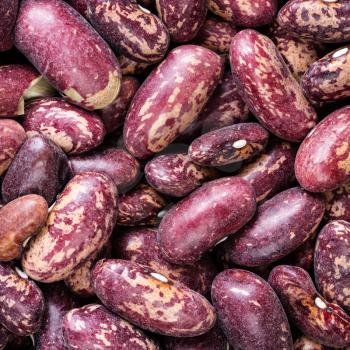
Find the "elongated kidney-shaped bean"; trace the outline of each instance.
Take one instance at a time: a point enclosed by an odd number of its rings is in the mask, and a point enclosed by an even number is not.
[[[22,277],[8,265],[0,262],[0,286],[1,294],[0,299],[1,303],[0,316],[0,323],[10,331],[18,336],[23,336],[33,334],[39,330],[44,310],[44,298],[42,293],[35,283],[24,277]]]
[[[155,15],[139,6],[136,1],[130,0],[88,0],[88,5],[89,19],[97,30],[114,49],[119,50],[124,54],[137,61],[148,63],[154,63],[160,61],[167,51],[169,44],[169,34],[163,22]]]
[[[9,166],[16,154],[18,150],[27,137],[23,128],[20,124],[13,120],[7,119],[0,119],[0,176],[7,170]]]
[[[216,321],[216,315],[214,309],[208,301],[198,293],[182,285],[169,280],[164,276],[143,265],[123,260],[100,260],[96,265],[92,273],[92,279],[96,295],[109,309],[136,325],[147,330],[166,335],[180,337],[189,337],[204,334],[214,326]]]
[[[93,172],[87,172],[75,176],[67,185],[59,197],[49,215],[46,225],[39,234],[30,241],[27,246],[22,258],[22,265],[28,275],[39,281],[48,283],[65,279],[76,268],[99,251],[109,238],[116,221],[116,199],[117,195],[115,185],[111,179],[105,175]]]
[[[207,0],[186,0],[179,2],[174,2],[171,0],[156,0],[156,3],[159,16],[166,26],[173,42],[187,42],[194,38],[205,21],[207,10]]]
[[[235,36],[231,44],[230,55],[231,68],[239,87],[240,87],[242,96],[249,108],[266,128],[279,137],[286,140],[295,142],[302,141],[309,131],[315,126],[317,117],[313,108],[304,96],[298,83],[288,68],[273,42],[267,37],[253,30],[248,29],[240,32]]]
[[[27,107],[23,125],[28,135],[34,135],[38,133],[45,135],[60,147],[68,154],[79,154],[90,150],[101,144],[105,135],[105,129],[102,122],[95,113],[87,111],[70,104],[59,98],[46,98],[34,102]]]
[[[167,154],[155,158],[146,164],[145,169],[145,173],[148,183],[158,191],[171,196],[177,197],[181,197],[186,195],[201,185],[205,181],[213,179],[219,175],[216,170],[212,168],[203,167],[192,162],[187,154],[178,153],[176,154]]]
[[[345,42],[350,40],[350,3],[346,0],[290,0],[278,13],[277,21],[284,30],[288,32],[293,32],[299,37],[303,37],[321,42]]]
[[[350,96],[350,46],[335,50],[311,65],[302,78],[302,85],[305,95],[310,99],[314,101],[325,101],[332,102],[340,100]]]
[[[254,187],[257,202],[261,202],[283,189],[290,183],[294,176],[294,163],[296,150],[290,144],[285,142],[281,143],[277,142],[272,142],[267,147],[254,161],[242,167],[237,175],[248,181]]]
[[[86,20],[67,4],[61,0],[25,0],[21,2],[14,33],[16,46],[29,60],[52,84],[62,95],[72,102],[88,109],[99,109],[111,104],[118,94],[120,86],[120,69],[115,57],[109,47],[87,22]],[[66,49],[62,51],[62,44]]]
[[[312,280],[308,273],[304,270],[298,267],[285,265],[281,265],[274,268],[269,277],[269,282],[279,297],[287,313],[296,326],[300,329],[302,333],[319,342],[324,345],[332,347],[343,347],[350,346],[350,318],[343,309],[336,304],[328,303],[316,290]]]
[[[24,114],[24,106],[25,100],[38,97],[51,96],[54,92],[53,88],[46,81],[32,66],[23,64],[11,64],[11,65],[0,66],[0,88],[1,92],[0,99],[0,116],[18,116]]]
[[[302,187],[311,192],[323,192],[333,190],[346,182],[350,179],[350,145],[349,141],[350,135],[350,106],[337,110],[321,121],[302,143],[298,150],[295,163],[295,174],[298,181]]]
[[[102,305],[94,304],[90,304],[76,309],[70,310],[65,316],[63,320],[63,329],[65,341],[69,348],[79,350],[84,349],[88,346],[89,349],[95,349],[112,350],[126,348],[124,349],[143,350],[160,350],[159,346],[141,331],[126,321],[113,314]]]
[[[140,166],[137,160],[125,151],[121,149],[113,148],[105,148],[107,149],[98,150],[92,153],[85,155],[73,157],[70,157],[69,162],[73,174],[76,174],[88,171],[100,172],[109,176],[115,183],[119,192],[124,192],[130,188],[139,179],[140,171]]]
[[[216,269],[214,263],[210,257],[206,256],[192,265],[180,266],[172,264],[165,260],[161,253],[161,249],[157,240],[157,230],[150,228],[135,228],[128,231],[117,237],[113,245],[113,250],[114,256],[121,259],[130,260],[137,263],[148,266],[169,279],[180,282],[192,289],[204,295],[210,290],[211,285],[216,273]]]
[[[323,217],[325,209],[325,203],[323,198],[309,193],[300,188],[292,188],[278,194],[261,205],[252,221],[243,229],[227,241],[226,246],[231,260],[239,265],[248,266],[260,266],[269,264],[282,258],[297,248],[315,232]]]
[[[287,318],[281,304],[276,295],[268,283],[258,276],[251,272],[237,269],[231,269],[220,273],[215,279],[212,286],[212,299],[227,338],[230,344],[234,349],[255,350],[287,349],[292,350],[293,346],[292,338]]]
[[[209,132],[194,140],[191,144],[188,151],[189,156],[193,162],[205,166],[220,166],[235,163],[252,158],[263,150],[267,144],[269,135],[267,131],[258,123],[240,123]]]
[[[9,261],[16,258],[20,258],[22,250],[22,243],[31,236],[39,232],[46,222],[48,211],[47,203],[43,197],[36,195],[25,195],[27,196],[20,197],[9,203],[0,209],[0,220],[1,224],[0,229],[0,261]]]
[[[215,246],[220,240],[237,231],[250,220],[256,210],[255,196],[253,188],[243,179],[236,177],[228,177],[212,181],[207,183],[176,204],[170,209],[162,220],[159,227],[158,238],[164,257],[171,262],[179,264],[183,264],[192,263],[200,259],[203,254]]]
[[[57,195],[68,179],[70,172],[67,158],[63,151],[51,141],[42,135],[37,135],[27,139],[20,149],[10,166],[4,178],[2,185],[2,195],[5,202],[11,201],[21,196],[28,194],[37,194],[43,196],[50,205],[53,202]]]
[[[5,51],[10,49],[13,45],[11,34],[16,21],[16,17],[18,9],[18,0],[3,0],[0,5],[0,16],[2,19],[0,26],[0,52]]]
[[[350,225],[347,221],[332,221],[323,227],[318,237],[315,252],[315,278],[318,289],[326,299],[336,303],[345,309],[350,310]]]
[[[38,334],[36,349],[39,350],[66,350],[66,345],[63,337],[62,328],[62,323],[64,315],[73,308],[77,306],[78,303],[63,284],[57,283],[44,286],[43,291],[46,305],[41,327],[40,331]]]
[[[208,3],[209,9],[216,14],[229,21],[232,21],[239,26],[252,27],[257,27],[271,23],[277,12],[277,0],[247,0],[243,1],[239,0],[209,0]]]
[[[193,45],[185,45],[174,49],[158,67],[151,73],[138,91],[129,109],[124,128],[124,140],[126,148],[134,155],[139,158],[145,158],[164,149],[172,142],[195,120],[219,82],[222,72],[222,61],[220,57],[208,49]]]

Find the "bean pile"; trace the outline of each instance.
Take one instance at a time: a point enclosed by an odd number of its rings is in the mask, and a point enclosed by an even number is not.
[[[314,350],[350,350],[350,0],[0,0],[0,350]]]

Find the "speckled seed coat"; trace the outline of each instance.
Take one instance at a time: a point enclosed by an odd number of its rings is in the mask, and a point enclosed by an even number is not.
[[[52,84],[60,93],[70,101],[90,110],[103,108],[114,101],[119,92],[121,75],[119,66],[114,55],[108,46],[103,40],[93,29],[86,20],[67,4],[61,0],[24,0],[21,4],[14,33],[16,46],[28,59]],[[62,50],[63,45],[67,50]]]
[[[237,231],[252,218],[256,208],[254,189],[243,179],[236,177],[227,177],[216,180],[207,183],[176,204],[169,210],[160,223],[158,234],[158,239],[165,258],[171,262],[179,264],[185,264],[192,263],[200,259],[203,254],[211,249],[221,240]]]
[[[69,159],[69,163],[72,171],[75,175],[82,172],[91,171],[101,172],[109,176],[113,180],[117,187],[119,193],[128,190],[132,185],[136,183],[139,178],[140,172],[140,166],[137,160],[128,153],[122,149],[112,148],[103,148],[105,149],[98,150],[86,155],[71,157]]]
[[[336,303],[345,309],[350,310],[350,224],[345,221],[336,220],[329,223],[322,229],[318,237],[315,252],[315,278],[318,289],[326,299]]]
[[[24,95],[27,89],[34,85],[40,79],[40,74],[35,69],[29,65],[19,64],[13,64],[11,65],[5,65],[0,67],[0,117],[7,116],[11,117],[25,114],[24,113]]]
[[[160,18],[166,26],[169,32],[172,41],[181,43],[189,41],[194,38],[205,21],[207,10],[207,0],[182,0],[178,1],[166,0],[156,0],[157,11]]]
[[[315,40],[321,42],[345,42],[350,40],[350,3],[346,0],[335,0],[330,1],[318,0],[290,0],[278,13],[277,21],[284,30],[295,33],[299,36]]]
[[[169,34],[163,22],[156,16],[149,11],[139,6],[136,1],[130,0],[88,0],[89,19],[93,25],[104,38],[115,50],[119,50],[130,58],[140,62],[149,63],[155,63],[161,60],[167,51],[169,44]]]
[[[193,45],[185,45],[174,49],[158,67],[150,74],[137,93],[129,109],[124,126],[124,140],[126,148],[134,155],[139,158],[145,158],[164,149],[172,142],[195,120],[214,90],[221,77],[223,68],[220,56],[205,48]]]
[[[212,284],[212,297],[213,303],[218,313],[218,316],[230,345],[235,349],[254,350],[269,350],[274,349],[293,350],[293,343],[288,321],[282,306],[276,295],[268,283],[258,276],[251,272],[237,269],[232,269],[219,273]]]
[[[350,146],[349,142],[350,134],[350,106],[337,110],[321,121],[302,143],[298,150],[295,163],[295,174],[298,181],[302,187],[311,192],[323,192],[333,190],[346,182],[350,179]]]
[[[92,274],[92,279],[96,295],[107,307],[125,319],[142,328],[160,334],[179,337],[190,337],[204,334],[214,326],[216,321],[216,314],[214,308],[204,297],[182,285],[169,280],[155,271],[143,265],[123,260],[100,260],[96,265]]]
[[[92,112],[84,110],[80,108],[70,104],[59,98],[46,98],[32,102],[26,109],[26,113],[23,125],[28,135],[34,135],[38,133],[45,135],[60,147],[68,154],[79,154],[90,150],[101,144],[105,135],[105,129],[103,124],[96,114]]]
[[[214,13],[229,21],[233,21],[236,25],[247,27],[255,27],[270,24],[277,13],[277,0],[208,0],[208,8]]]
[[[166,199],[158,193],[151,187],[145,184],[141,183],[134,189],[120,196],[118,203],[118,219],[117,221],[118,225],[132,226],[139,225],[150,225],[157,224],[158,222],[157,214],[166,206]]]
[[[0,229],[0,261],[10,261],[21,256],[23,242],[31,236],[36,234],[45,225],[48,213],[48,205],[44,198],[40,196],[31,194],[16,199],[0,209],[0,220],[1,224]]]
[[[302,85],[305,95],[310,99],[316,101],[334,102],[350,96],[350,46],[335,50],[318,61],[312,64],[306,72],[302,79]]]
[[[180,153],[176,154],[168,154],[159,156],[148,162],[145,167],[145,175],[148,183],[158,191],[165,194],[175,197],[181,197],[186,195],[194,190],[206,181],[216,178],[220,174],[213,168],[203,167],[192,162],[188,155]]]
[[[268,281],[279,297],[288,315],[303,334],[319,342],[324,345],[338,348],[350,346],[350,317],[336,304],[328,303],[316,290],[312,280],[308,273],[303,269],[293,266],[281,265],[274,268],[269,277]]]
[[[2,185],[2,198],[6,203],[26,194],[37,194],[44,197],[48,204],[52,204],[56,198],[56,196],[65,184],[70,174],[68,160],[64,152],[51,141],[42,135],[37,135],[26,140],[16,155],[5,175]]]
[[[230,238],[225,244],[231,260],[237,264],[245,266],[259,266],[266,265],[278,260],[292,252],[304,242],[315,232],[323,217],[325,209],[325,204],[323,197],[311,194],[298,187],[281,192],[271,199],[260,205],[254,218],[248,224],[245,228]]]
[[[20,147],[26,139],[26,135],[23,128],[20,124],[13,120],[7,119],[0,119],[0,176],[7,170]]]
[[[5,51],[10,49],[13,45],[11,34],[13,28],[15,24],[18,7],[18,0],[2,0],[0,7],[0,16],[1,20],[0,29],[0,52]]]
[[[341,220],[350,221],[350,182],[346,182],[345,184],[334,190],[329,192],[325,192],[326,200],[326,218],[330,220]]]
[[[209,17],[204,23],[200,30],[195,38],[195,42],[200,45],[212,50],[220,54],[228,54],[229,52],[231,42],[233,38],[237,31],[233,24],[222,20],[218,18],[214,17]]]
[[[268,140],[269,134],[259,123],[240,123],[238,124],[229,126],[212,131],[205,134],[194,140],[189,147],[188,154],[192,161],[203,166],[220,166],[235,163],[253,158],[263,150],[267,144]]]
[[[64,315],[78,304],[77,300],[72,296],[64,285],[59,283],[46,285],[43,289],[46,305],[41,327],[37,340],[36,350],[63,350],[67,349],[63,336],[62,329],[62,323]]]
[[[26,278],[23,278],[8,265],[0,262],[0,288],[1,292],[0,299],[0,323],[10,331],[18,336],[24,336],[33,334],[39,330],[44,310],[44,298],[42,293],[35,283]]]
[[[152,65],[150,64],[135,61],[124,55],[120,54],[117,56],[123,76],[130,75],[138,75],[143,73]]]
[[[160,348],[157,343],[150,339],[146,335],[131,324],[108,311],[104,306],[96,304],[89,304],[77,309],[73,309],[66,314],[63,321],[63,329],[65,341],[69,349],[86,350],[96,350],[100,349],[107,350],[123,349],[142,350],[159,350]]]
[[[49,283],[65,279],[77,267],[95,254],[106,242],[109,238],[116,221],[116,199],[117,195],[115,185],[110,178],[102,174],[91,172],[87,172],[75,176],[67,185],[55,204],[49,215],[46,225],[40,233],[28,243],[22,258],[22,265],[28,275],[32,278],[42,282]]]
[[[172,264],[165,260],[161,253],[161,249],[157,240],[157,230],[150,228],[135,228],[117,236],[113,245],[113,256],[118,258],[132,261],[144,265],[146,265],[169,279],[180,282],[192,289],[204,295],[210,291],[211,284],[217,272],[216,268],[213,261],[209,256],[205,256],[195,264],[183,266]]]
[[[133,98],[140,86],[140,84],[137,79],[131,76],[124,76],[122,79],[121,88],[118,97],[114,101],[114,102],[103,109],[99,111],[99,115],[104,123],[107,133],[111,133],[122,126],[127,113],[128,108]]]
[[[325,350],[324,346],[321,344],[307,337],[303,336],[302,336],[296,340],[294,344],[294,350]]]
[[[294,176],[294,163],[296,151],[292,146],[292,145],[286,142],[271,142],[263,152],[254,160],[241,168],[237,175],[248,181],[254,187],[257,202],[261,202],[288,186],[291,182]]]
[[[278,50],[271,40],[267,37],[251,29],[247,29],[240,32],[235,36],[231,44],[230,55],[231,68],[235,78],[240,88],[243,99],[247,103],[250,110],[265,127],[273,133],[284,140],[296,142],[302,141],[309,131],[315,126],[317,117],[313,108],[304,96],[298,83],[289,70]]]

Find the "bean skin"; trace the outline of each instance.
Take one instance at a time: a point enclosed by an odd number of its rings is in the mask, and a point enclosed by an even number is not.
[[[18,7],[18,0],[3,0],[0,5],[0,16],[1,20],[0,29],[0,52],[8,50],[13,46],[11,35],[12,30],[15,24]]]
[[[302,141],[310,130],[315,126],[316,122],[317,116],[313,108],[303,94],[301,88],[289,70],[278,50],[271,40],[267,37],[251,29],[247,29],[239,32],[234,38],[231,45],[230,56],[231,68],[240,89],[243,100],[246,102],[251,112],[255,115],[262,125],[277,136],[287,141],[298,142]]]
[[[350,221],[350,183],[346,182],[345,184],[332,191],[326,192],[325,195],[327,204],[326,209],[326,215],[325,215],[328,220],[341,220]]]
[[[212,299],[227,338],[230,344],[235,349],[254,350],[258,349],[263,350],[280,349],[293,350],[293,344],[287,317],[277,296],[267,282],[258,276],[251,272],[237,269],[230,269],[220,273],[216,277],[212,286]]]
[[[0,326],[0,350],[6,349],[5,348],[8,342],[9,338],[9,332],[6,328],[1,325]]]
[[[350,318],[342,308],[336,304],[329,303],[317,292],[312,280],[308,273],[304,270],[298,267],[285,265],[281,265],[274,268],[271,272],[268,281],[279,297],[288,315],[293,322],[300,330],[305,335],[326,346],[339,348],[343,347],[350,346]]]
[[[307,337],[303,336],[299,338],[298,338],[294,344],[294,350],[325,350],[324,346],[322,344],[318,343]]]
[[[96,294],[106,307],[137,326],[150,331],[165,335],[180,337],[191,337],[204,334],[216,324],[216,314],[211,304],[201,295],[179,283],[175,283],[146,266],[123,260],[111,260],[100,260],[96,265],[92,273],[92,280]]]

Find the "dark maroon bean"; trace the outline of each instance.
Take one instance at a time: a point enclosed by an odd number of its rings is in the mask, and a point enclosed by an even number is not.
[[[293,343],[288,321],[282,306],[276,295],[268,283],[258,276],[251,272],[237,269],[231,269],[220,273],[215,279],[212,286],[212,299],[227,338],[231,346],[235,349],[250,350],[293,349]]]
[[[66,314],[63,320],[63,329],[65,341],[69,349],[86,350],[102,349],[105,350],[114,350],[123,348],[133,350],[159,350],[159,345],[149,338],[141,331],[129,323],[108,311],[104,306],[96,304],[89,304],[77,309],[73,309]]]
[[[6,346],[5,350],[34,350],[34,341],[33,337],[29,336],[19,336],[12,333],[10,333],[7,348]]]
[[[204,295],[210,291],[211,284],[217,271],[212,259],[208,256],[204,256],[203,258],[192,265],[180,266],[167,262],[162,255],[160,247],[157,241],[157,230],[150,228],[135,228],[117,236],[113,245],[114,256],[121,259],[130,260],[137,263],[148,266],[169,279],[180,282],[192,289]]]
[[[350,182],[346,182],[345,184],[332,191],[325,193],[327,205],[326,206],[326,218],[330,220],[341,220],[350,221]]]
[[[350,106],[337,110],[321,121],[302,143],[297,153],[295,164],[295,174],[298,181],[302,187],[311,192],[323,192],[333,190],[346,182],[350,179],[350,147],[349,143],[350,133]]]
[[[300,37],[311,39],[321,42],[345,42],[350,40],[350,3],[346,0],[290,0],[278,13],[277,21],[284,30],[289,32],[293,32]]]
[[[50,212],[46,225],[41,232],[28,243],[22,258],[22,265],[28,275],[34,279],[42,282],[49,283],[61,280],[67,277],[78,267],[98,252],[108,240],[116,221],[116,210],[117,192],[114,182],[108,177],[102,174],[91,172],[87,172],[75,176],[67,185]]]
[[[115,183],[119,192],[124,192],[129,189],[132,185],[136,183],[139,178],[140,172],[140,166],[137,160],[125,151],[121,149],[113,148],[104,149],[95,151],[91,154],[73,157],[70,157],[69,162],[72,171],[74,175],[84,172],[91,171],[104,173],[110,177]]]
[[[265,147],[267,145],[269,134],[259,123],[240,123],[209,132],[194,140],[189,147],[188,154],[192,161],[203,166],[220,166],[239,162],[250,159],[260,153]]]
[[[158,238],[162,251],[166,259],[173,263],[182,264],[193,263],[198,260],[206,252],[214,247],[220,240],[237,231],[250,220],[256,210],[255,196],[253,188],[243,179],[236,177],[228,177],[212,181],[207,183],[179,202],[170,209],[162,220],[159,227]]]
[[[138,91],[129,109],[124,128],[124,140],[126,148],[137,158],[146,158],[164,149],[178,137],[191,123],[195,121],[217,85],[222,75],[223,65],[220,56],[205,48],[193,45],[183,45],[172,50],[163,62],[151,73]]]
[[[43,290],[45,298],[46,306],[40,331],[37,338],[36,350],[63,350],[67,349],[64,340],[62,332],[62,323],[64,315],[73,308],[77,306],[77,302],[65,287],[63,284],[56,283],[45,286]]]
[[[269,277],[269,282],[279,297],[286,311],[290,318],[303,334],[319,342],[324,345],[332,347],[343,347],[350,346],[350,318],[343,309],[336,304],[328,303],[316,290],[312,280],[308,273],[303,269],[293,266],[281,265],[274,268]]]
[[[87,1],[89,0],[65,0],[65,2],[66,2],[70,5],[82,15],[86,18],[88,17],[88,8]]]
[[[285,191],[278,194],[258,207],[255,217],[242,230],[232,237],[225,243],[231,259],[234,263],[244,266],[260,266],[269,264],[282,258],[296,249],[314,233],[321,221],[323,217],[325,209],[325,203],[322,196],[314,195],[309,193],[300,188],[296,187]]]
[[[120,68],[114,55],[106,43],[93,29],[83,17],[67,4],[61,0],[25,0],[21,2],[14,33],[16,46],[27,58],[52,84],[59,92],[71,102],[91,110],[103,108],[111,103],[117,96],[120,88],[121,80]]]
[[[3,350],[6,346],[8,342],[9,338],[9,336],[10,332],[5,328],[1,325],[0,326],[0,350]]]
[[[24,127],[28,135],[34,135],[38,133],[45,135],[60,147],[68,154],[78,154],[89,151],[101,144],[105,135],[105,129],[102,122],[95,113],[84,110],[76,106],[70,104],[59,98],[46,98],[34,102],[27,107],[24,123]]]
[[[350,312],[350,223],[344,221],[338,220],[329,222],[321,231],[318,236],[315,252],[315,279],[318,289],[323,296],[328,300],[336,303]]]
[[[296,142],[302,141],[309,131],[315,126],[316,122],[317,116],[312,106],[304,96],[298,83],[289,70],[278,50],[271,40],[267,37],[251,29],[247,29],[240,32],[235,36],[232,42],[230,52],[230,59],[232,72],[235,76],[243,98],[250,109],[261,123],[264,126],[273,133],[284,140]]]
[[[145,184],[141,183],[134,189],[120,196],[118,203],[118,217],[117,221],[118,225],[130,226],[141,225],[150,225],[157,224],[158,222],[157,214],[166,206],[166,200],[151,187]]]
[[[0,6],[0,16],[1,20],[0,29],[0,52],[8,50],[13,46],[12,37],[12,30],[14,26],[16,21],[16,17],[18,9],[18,0],[2,0]]]
[[[277,0],[247,0],[243,1],[239,0],[208,0],[208,6],[211,11],[220,16],[226,20],[231,21],[240,26],[249,27],[256,27],[265,25],[271,23],[277,12]]]
[[[0,262],[0,286],[1,294],[0,323],[13,333],[21,336],[33,334],[39,330],[44,310],[44,298],[41,291],[34,282],[30,281],[27,277],[22,277],[8,265]]]
[[[237,175],[248,181],[254,187],[257,202],[261,202],[288,186],[294,177],[294,163],[296,151],[291,144],[284,142],[272,142],[267,147],[254,161],[242,167]]]
[[[324,346],[321,344],[316,342],[308,337],[303,336],[299,338],[298,338],[294,344],[294,350],[325,350]]]
[[[119,50],[124,54],[137,61],[148,63],[154,63],[160,61],[167,51],[169,44],[169,34],[163,22],[156,16],[149,11],[139,6],[136,1],[128,0],[88,0],[88,5],[89,19],[93,25],[104,38],[115,50]]]
[[[70,172],[67,158],[63,151],[47,138],[41,135],[31,137],[23,144],[10,166],[4,178],[2,185],[2,195],[5,202],[11,201],[21,196],[28,194],[37,194],[43,196],[50,205],[54,201],[57,195],[68,179]]]
[[[187,154],[178,153],[176,154],[168,154],[157,157],[147,163],[145,167],[145,173],[148,183],[158,191],[165,194],[176,197],[181,197],[190,193],[206,181],[211,180],[218,177],[218,172],[212,168],[203,167],[192,162]]]
[[[156,4],[159,17],[164,22],[169,32],[171,40],[175,42],[182,43],[187,42],[194,38],[205,21],[207,10],[207,0],[184,0],[180,1],[164,0],[156,0]]]
[[[26,135],[24,130],[22,126],[14,120],[6,119],[0,119],[0,176],[7,170],[15,156],[20,147],[26,139]]]
[[[0,67],[0,117],[5,116],[19,116],[24,114],[24,107],[25,101],[33,98],[53,95],[54,91],[46,81],[32,66],[23,64],[12,64],[10,65],[5,65]]]
[[[301,82],[304,93],[311,101],[332,102],[340,100],[350,96],[350,81],[349,77],[350,71],[350,45],[336,50],[328,54],[324,57],[311,65],[304,75]]]
[[[231,23],[223,21],[215,17],[209,17],[205,22],[199,31],[197,36],[195,37],[195,41],[198,45],[203,46],[216,52],[220,54],[228,54],[229,52],[231,42],[234,36],[237,32],[236,28]]]
[[[123,260],[100,260],[96,265],[92,273],[92,280],[96,294],[107,307],[125,319],[140,327],[150,331],[166,335],[180,337],[191,337],[204,334],[216,324],[216,314],[214,309],[208,301],[203,296],[179,283],[175,283],[153,270],[143,265]]]
[[[111,133],[123,125],[126,114],[129,106],[132,100],[140,86],[140,84],[136,78],[129,76],[124,76],[122,79],[121,88],[118,97],[114,101],[114,102],[103,109],[99,111],[99,115],[104,123],[107,133]]]

